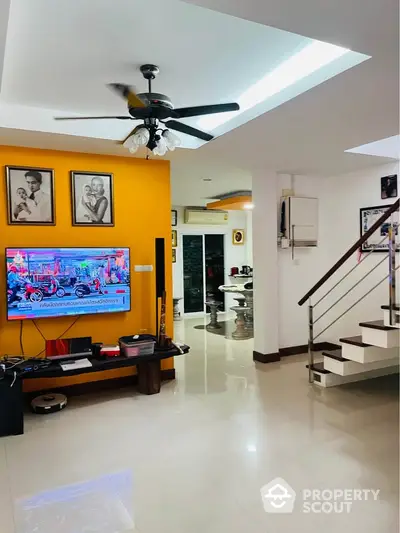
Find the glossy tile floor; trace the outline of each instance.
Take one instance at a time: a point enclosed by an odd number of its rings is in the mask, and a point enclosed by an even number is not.
[[[308,386],[303,356],[288,358],[281,363],[255,366],[252,360],[252,341],[232,341],[194,328],[202,319],[177,323],[176,338],[192,345],[190,354],[176,359],[177,380],[163,385],[160,395],[146,397],[128,389],[72,398],[66,411],[44,417],[27,414],[25,436],[0,439],[0,533],[111,533],[135,531],[142,533],[331,533],[398,533],[399,415],[397,377],[333,389],[314,389]],[[353,501],[349,513],[330,513],[334,504],[328,499],[321,514],[321,502],[315,499],[314,514],[303,513],[303,491],[307,490],[380,489],[379,500]],[[265,513],[260,493],[262,487],[277,477],[285,479],[298,494],[292,515]]]

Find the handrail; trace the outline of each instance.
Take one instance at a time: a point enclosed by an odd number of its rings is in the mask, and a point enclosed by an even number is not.
[[[367,241],[370,236],[390,217],[392,213],[398,210],[400,205],[400,199],[398,199],[371,227],[363,236],[359,238],[356,242],[334,265],[306,294],[299,300],[298,305],[301,306],[323,285],[327,282],[333,274],[344,264],[363,243]]]

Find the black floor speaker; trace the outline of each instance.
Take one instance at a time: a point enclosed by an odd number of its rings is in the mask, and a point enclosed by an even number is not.
[[[24,429],[23,418],[23,404],[22,381],[20,378],[15,379],[10,375],[3,375],[3,377],[0,381],[0,436],[17,435],[23,434]]]
[[[155,260],[156,282],[156,296],[157,298],[161,297],[165,288],[165,238],[155,238]]]
[[[155,334],[158,338],[159,316],[159,298],[161,298],[165,289],[165,238],[155,238],[155,272],[156,294],[156,327]]]

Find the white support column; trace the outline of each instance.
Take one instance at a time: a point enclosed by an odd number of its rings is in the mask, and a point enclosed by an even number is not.
[[[253,172],[252,183],[252,195],[254,206],[252,217],[254,284],[254,360],[265,363],[279,360],[279,337],[278,260],[277,238],[278,232],[278,177],[276,173],[258,169]]]
[[[252,224],[252,212],[250,209],[247,213],[246,222],[246,264],[251,266],[252,268],[253,264],[253,247]]]

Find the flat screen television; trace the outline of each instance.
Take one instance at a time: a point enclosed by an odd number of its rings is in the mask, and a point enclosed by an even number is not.
[[[130,296],[130,248],[116,248],[6,248],[7,304],[7,320],[35,319],[52,317],[121,312],[129,311],[131,307]]]

